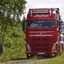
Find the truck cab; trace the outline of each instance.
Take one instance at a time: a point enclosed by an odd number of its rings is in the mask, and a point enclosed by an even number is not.
[[[60,40],[60,36],[61,22],[59,11],[59,9],[57,8],[43,8],[41,9],[29,9],[29,11],[27,15],[27,19],[26,19],[24,24],[25,26],[26,41],[26,51],[27,57],[29,57],[33,55],[46,55],[44,56],[50,55],[54,55],[52,56],[59,54],[60,47],[59,49],[60,45],[61,47]]]

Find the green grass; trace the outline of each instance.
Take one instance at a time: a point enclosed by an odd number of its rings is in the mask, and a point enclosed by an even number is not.
[[[25,45],[23,48],[22,46],[17,44],[18,46],[13,47],[15,48],[8,48],[4,47],[4,51],[3,52],[0,56],[0,61],[2,62],[11,60],[15,60],[19,59],[26,58],[26,54]]]
[[[63,54],[60,56],[59,56],[52,58],[45,60],[44,60],[41,62],[36,62],[33,64],[64,64],[64,51]]]

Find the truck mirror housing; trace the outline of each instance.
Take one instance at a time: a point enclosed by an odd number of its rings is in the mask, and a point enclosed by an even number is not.
[[[22,27],[23,32],[26,32],[26,20],[24,19],[23,18]]]

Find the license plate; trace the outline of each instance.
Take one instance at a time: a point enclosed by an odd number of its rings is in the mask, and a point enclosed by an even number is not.
[[[43,53],[37,53],[40,54],[46,54],[42,52]]]

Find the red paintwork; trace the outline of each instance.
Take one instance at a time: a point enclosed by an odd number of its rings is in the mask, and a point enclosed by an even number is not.
[[[32,14],[31,15],[30,10],[48,10],[49,13],[51,9],[53,10],[53,8],[50,9],[51,8],[44,8],[42,9],[30,9],[27,16],[27,20],[55,20],[55,19],[59,20],[57,16],[59,15],[57,14],[50,14],[52,15],[48,14]],[[37,15],[41,16],[39,17],[34,17]],[[45,16],[47,17],[44,17]]]
[[[28,20],[57,20],[57,27],[56,28],[30,28],[28,27],[28,28],[26,28],[26,43],[28,43],[31,49],[31,52],[27,50],[27,48],[26,48],[26,53],[28,55],[28,54],[31,54],[31,55],[42,54],[45,53],[45,55],[50,55],[50,54],[58,54],[59,50],[58,50],[58,47],[56,49],[57,51],[56,52],[52,52],[52,48],[54,43],[56,43],[58,41],[58,45],[60,43],[60,39],[59,38],[60,38],[60,34],[57,33],[60,32],[60,29],[58,27],[59,26],[59,23],[60,21],[59,21],[59,13],[55,13],[54,15],[53,13],[51,15],[50,14],[34,14],[33,13],[31,15],[30,10],[34,11],[34,10],[48,10],[50,12],[50,10],[54,8],[30,9],[27,15],[27,19],[26,19],[28,21]],[[57,31],[57,28],[58,28],[59,30]],[[50,35],[49,37],[48,35]],[[45,35],[43,36],[43,35]],[[55,8],[54,9],[55,9]],[[47,35],[47,36],[46,36]],[[52,35],[52,36],[51,36]]]

